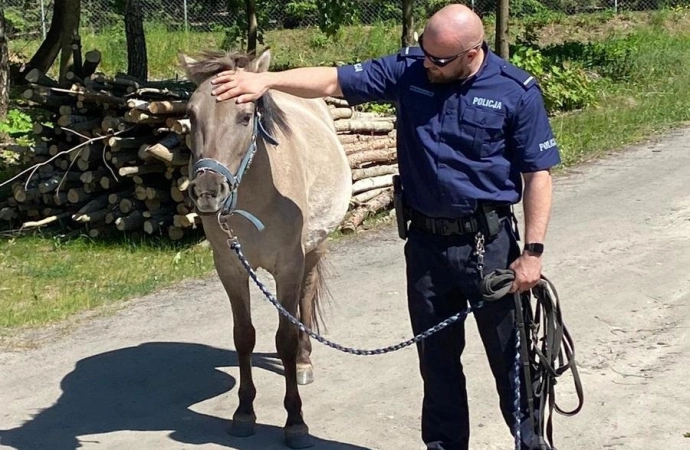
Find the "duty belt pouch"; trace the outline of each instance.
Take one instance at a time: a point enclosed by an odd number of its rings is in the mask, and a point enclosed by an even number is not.
[[[407,219],[405,211],[402,186],[399,175],[395,174],[393,177],[394,199],[393,200],[396,217],[398,232],[400,239],[406,240],[408,236]]]
[[[501,229],[501,221],[496,208],[489,204],[480,204],[477,211],[477,219],[481,229],[487,239],[490,239],[498,235]]]

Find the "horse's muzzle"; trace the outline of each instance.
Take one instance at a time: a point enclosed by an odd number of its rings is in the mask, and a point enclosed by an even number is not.
[[[223,209],[224,204],[230,193],[230,187],[226,179],[221,175],[211,171],[204,171],[196,176],[190,183],[188,187],[188,193],[195,205],[197,210],[201,214],[214,214]]]

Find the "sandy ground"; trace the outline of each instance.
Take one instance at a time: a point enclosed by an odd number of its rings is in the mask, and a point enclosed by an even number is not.
[[[556,416],[556,443],[559,450],[623,449],[690,449],[690,394],[690,156],[690,131],[685,129],[557,178],[554,210],[545,259],[545,274],[555,282],[563,303],[565,320],[574,338],[586,397],[584,410],[575,417]],[[238,369],[231,336],[232,323],[229,306],[219,281],[214,277],[184,283],[168,290],[129,302],[125,308],[110,314],[87,316],[68,329],[43,331],[20,337],[25,346],[0,350],[0,448],[25,450],[112,449],[211,449],[266,450],[283,449],[281,428],[285,420],[282,372],[272,344],[278,313],[254,291],[253,308],[258,337],[255,371],[259,427],[256,435],[242,440],[225,433],[237,402]],[[317,440],[316,450],[402,450],[422,448],[419,432],[421,385],[414,348],[383,356],[357,358],[314,343],[315,383],[301,388],[305,418]],[[334,244],[330,259],[334,272],[329,282],[333,298],[328,314],[328,337],[342,344],[368,348],[383,346],[410,337],[404,294],[402,243],[390,226]],[[490,372],[471,317],[465,359],[472,412],[472,449],[512,449],[511,438],[500,417]],[[567,409],[574,404],[572,384],[565,376],[557,386],[559,402]]]

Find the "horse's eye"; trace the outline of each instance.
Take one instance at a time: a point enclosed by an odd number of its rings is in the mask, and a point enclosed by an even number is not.
[[[247,124],[248,126],[252,118],[252,114],[250,113],[241,113],[238,118],[240,122],[241,123],[246,126]]]

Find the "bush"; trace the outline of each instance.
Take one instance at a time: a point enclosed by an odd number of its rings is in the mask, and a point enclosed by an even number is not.
[[[595,83],[580,66],[564,61],[558,63],[546,57],[539,49],[525,45],[518,45],[511,54],[511,62],[531,74],[538,80],[543,92],[544,101],[548,112],[566,111],[583,108],[593,104],[596,97],[596,90]]]

